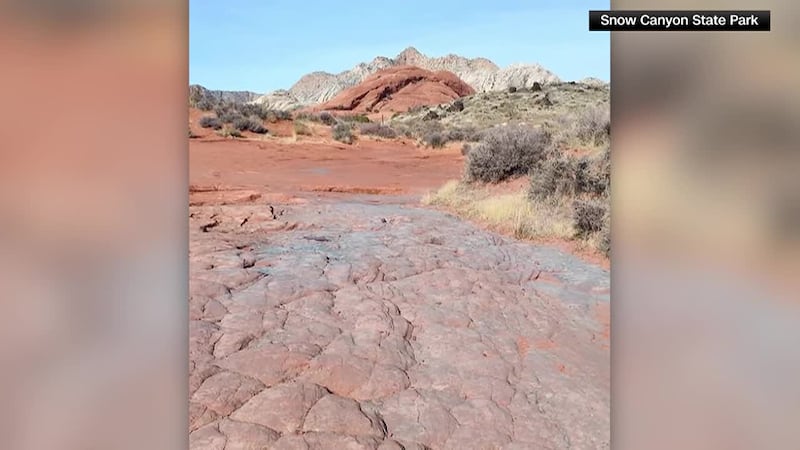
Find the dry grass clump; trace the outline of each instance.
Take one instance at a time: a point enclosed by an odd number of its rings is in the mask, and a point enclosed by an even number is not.
[[[293,128],[295,135],[302,136],[312,136],[312,131],[308,124],[303,121],[299,120],[295,120],[294,125],[293,123]]]
[[[222,137],[229,138],[240,138],[244,137],[240,131],[234,128],[228,126],[224,126],[221,130],[217,131],[217,134]]]
[[[343,123],[338,123],[332,127],[332,135],[335,140],[348,144],[353,144],[353,137],[351,127],[349,124]]]
[[[366,123],[360,125],[359,130],[362,135],[370,135],[384,138],[388,139],[392,139],[396,138],[398,134],[393,128],[389,126],[376,123]]]
[[[422,201],[427,205],[443,207],[465,218],[479,221],[498,231],[514,235],[517,239],[570,239],[575,233],[568,213],[568,205],[537,203],[529,201],[524,192],[496,195],[492,195],[485,187],[465,184],[456,180],[452,180],[437,191],[426,195]]]

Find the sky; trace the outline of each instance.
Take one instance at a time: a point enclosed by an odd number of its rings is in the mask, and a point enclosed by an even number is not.
[[[190,83],[221,90],[246,90],[262,93],[289,88],[303,75],[313,71],[340,72],[379,56],[393,57],[409,46],[413,46],[426,56],[443,56],[450,53],[468,57],[486,57],[501,67],[514,63],[538,63],[565,80],[576,80],[590,76],[610,81],[610,37],[609,32],[588,32],[588,11],[609,9],[609,1],[537,0],[460,0],[412,0],[385,2],[378,0],[316,1],[264,0],[190,0],[190,30],[189,73]]]

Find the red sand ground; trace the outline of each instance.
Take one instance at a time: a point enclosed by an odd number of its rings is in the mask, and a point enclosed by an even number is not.
[[[450,180],[461,178],[465,158],[461,154],[459,145],[452,144],[443,149],[429,149],[417,147],[412,140],[383,141],[360,137],[352,146],[330,140],[329,127],[309,123],[316,136],[300,136],[295,143],[293,138],[275,138],[246,133],[247,139],[226,139],[218,136],[212,131],[196,127],[206,133],[200,138],[190,140],[190,205],[230,203],[245,203],[257,200],[263,200],[284,203],[309,195],[360,194],[379,194],[420,196],[437,189]],[[553,246],[606,269],[610,269],[610,260],[574,242],[539,239],[537,243]],[[489,187],[489,191],[495,194],[513,193],[526,188],[529,182],[526,177]],[[271,131],[275,129],[284,136],[291,136],[293,125],[291,121],[283,121],[276,124],[266,124]],[[189,119],[196,123],[205,113],[193,109]],[[507,234],[511,231],[477,223],[483,228]]]
[[[443,185],[447,180],[461,176],[463,157],[457,147],[438,150],[418,148],[408,141],[379,141],[362,139],[351,145],[334,142],[325,142],[318,138],[310,137],[294,142],[281,142],[277,140],[190,140],[190,181],[195,190],[242,188],[262,193],[334,192],[410,194],[419,195]]]

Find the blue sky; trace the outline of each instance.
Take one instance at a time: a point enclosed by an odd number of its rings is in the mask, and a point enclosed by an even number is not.
[[[337,1],[243,0],[190,0],[190,83],[223,90],[248,90],[262,93],[282,88],[287,89],[304,74],[319,70],[336,73],[378,56],[393,57],[410,45],[429,56],[441,56],[452,53],[468,57],[487,57],[502,67],[514,63],[539,63],[567,81],[590,76],[609,81],[610,63],[609,32],[588,32],[588,9],[609,9],[609,1],[533,0],[468,1],[440,0],[411,0],[390,2],[354,0]]]

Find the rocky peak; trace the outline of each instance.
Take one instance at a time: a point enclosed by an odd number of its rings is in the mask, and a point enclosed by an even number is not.
[[[414,65],[418,62],[427,58],[414,47],[410,46],[397,55],[395,62],[399,65]]]

